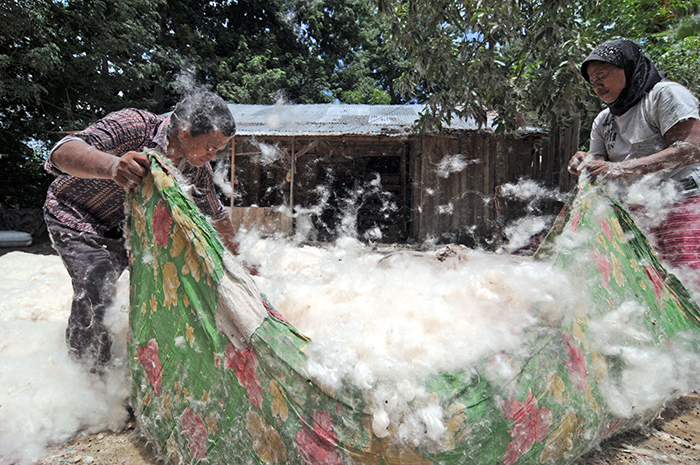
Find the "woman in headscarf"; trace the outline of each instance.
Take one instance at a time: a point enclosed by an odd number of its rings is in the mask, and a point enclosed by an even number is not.
[[[650,231],[655,250],[667,264],[696,272],[691,278],[697,285],[696,290],[700,292],[700,118],[697,100],[688,89],[677,83],[665,79],[665,73],[657,71],[652,61],[642,53],[639,46],[630,40],[618,39],[598,46],[582,63],[580,72],[607,106],[596,118],[592,126],[589,152],[576,152],[569,162],[569,172],[578,175],[585,171],[594,178],[605,180],[617,180],[622,186],[629,187],[646,175],[653,174],[659,181],[670,182],[674,188],[672,196],[675,200],[662,221],[657,221]],[[641,199],[642,206],[651,199]]]

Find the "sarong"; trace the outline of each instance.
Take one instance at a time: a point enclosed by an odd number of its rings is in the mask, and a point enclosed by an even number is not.
[[[672,266],[697,271],[696,286],[700,290],[700,196],[694,196],[685,199],[678,204],[673,206],[664,220],[651,230],[656,239],[655,249],[662,260]]]
[[[425,391],[442,407],[444,429],[439,440],[416,444],[402,441],[395,430],[381,439],[374,434],[364,392],[349,382],[336,391],[325,390],[305,373],[305,349],[310,341],[280,315],[259,291],[242,266],[226,253],[212,228],[184,194],[168,161],[152,153],[151,174],[127,202],[131,266],[129,350],[133,408],[145,434],[175,464],[204,462],[214,464],[366,464],[383,465],[492,463],[497,464],[570,463],[613,433],[650,421],[658,412],[655,408],[623,415],[611,407],[610,396],[623,386],[627,361],[622,352],[601,354],[590,342],[590,325],[600,317],[630,304],[642,306],[648,338],[618,337],[617,345],[670,350],[681,345],[697,351],[700,310],[680,282],[664,269],[627,212],[596,186],[582,185],[536,255],[576,277],[590,297],[590,303],[556,324],[529,328],[526,352],[496,354],[460,372],[445,373],[422,380]]]

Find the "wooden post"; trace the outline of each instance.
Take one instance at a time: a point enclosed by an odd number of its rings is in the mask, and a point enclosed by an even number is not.
[[[295,137],[293,137],[292,142],[290,162],[290,194],[289,203],[290,211],[293,211],[294,205],[294,189],[296,156],[295,151]]]
[[[235,179],[235,135],[231,139],[231,197],[230,206],[232,210],[234,205],[234,201]]]

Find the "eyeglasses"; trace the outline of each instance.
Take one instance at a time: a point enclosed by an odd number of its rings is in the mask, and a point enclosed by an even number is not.
[[[598,86],[597,85],[602,83],[608,77],[610,73],[608,72],[606,73],[598,73],[597,75],[593,76],[589,76],[589,83],[594,87]]]

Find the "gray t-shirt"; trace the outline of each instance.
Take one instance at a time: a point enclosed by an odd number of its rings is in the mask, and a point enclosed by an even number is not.
[[[670,146],[664,136],[669,129],[679,122],[690,119],[700,119],[698,101],[689,90],[677,83],[665,80],[658,83],[634,106],[621,116],[613,116],[608,109],[603,110],[596,118],[592,126],[590,154],[603,155],[612,162],[617,162],[649,156]],[[700,163],[661,173],[662,178],[684,179],[696,171],[700,172]]]

